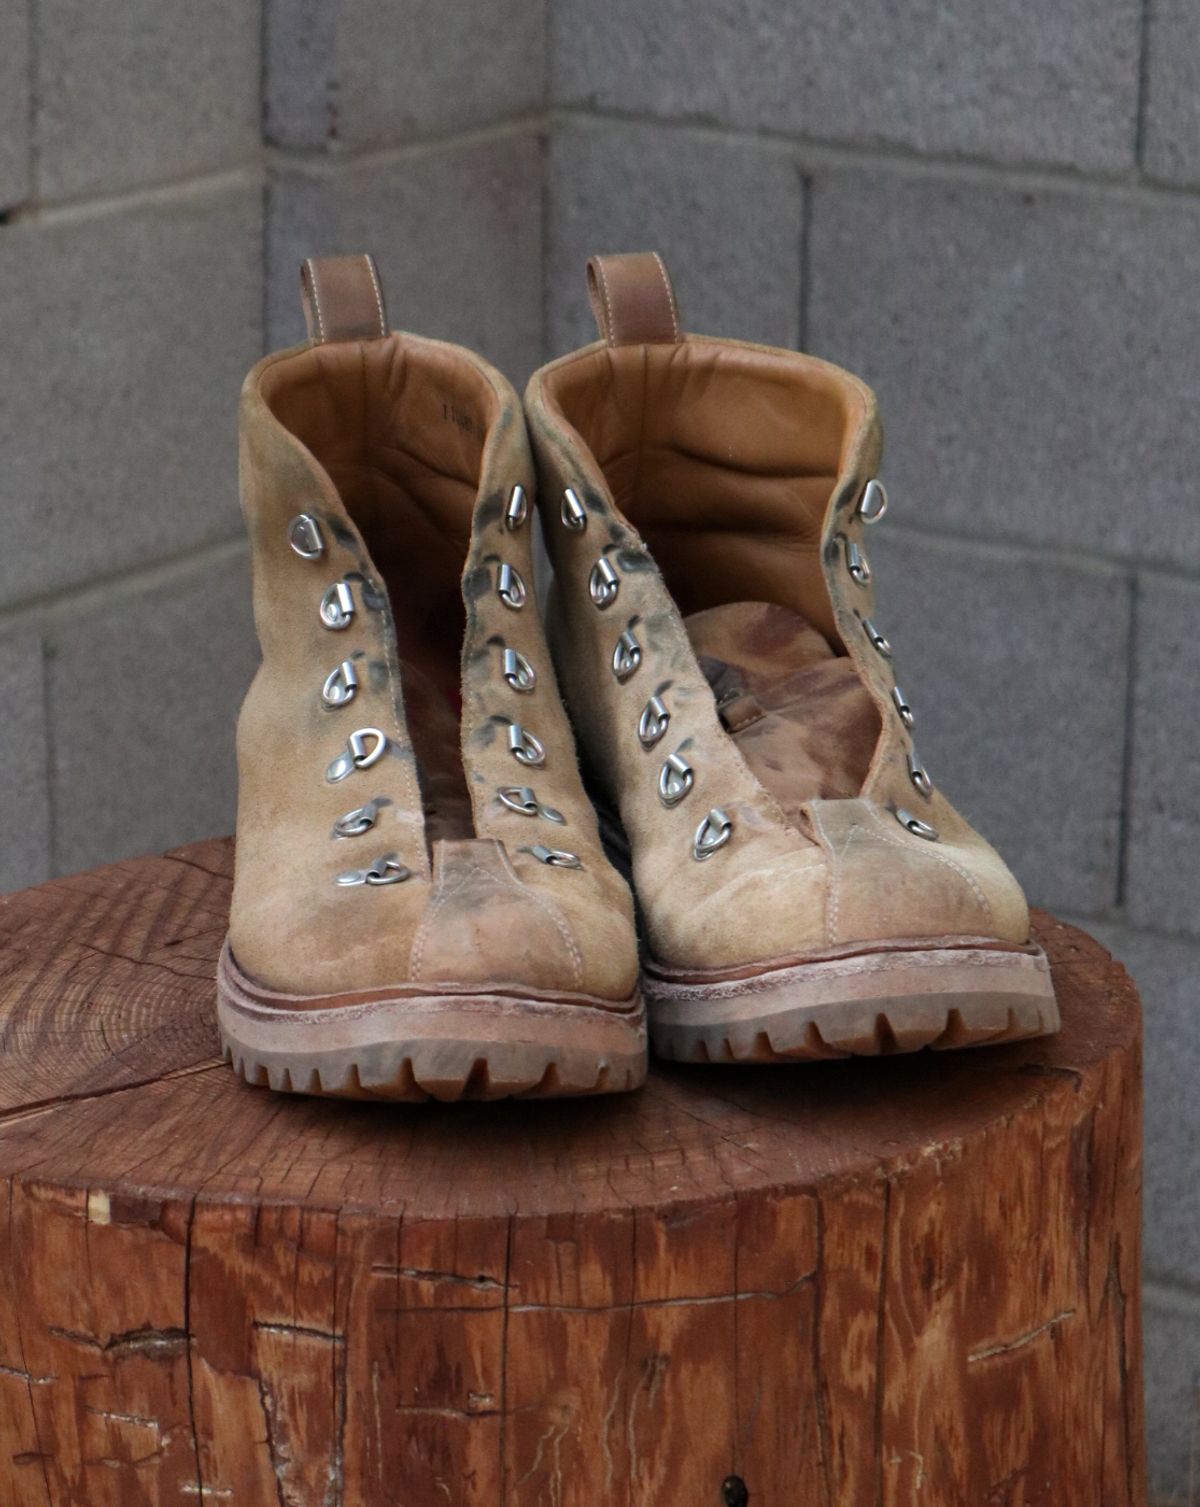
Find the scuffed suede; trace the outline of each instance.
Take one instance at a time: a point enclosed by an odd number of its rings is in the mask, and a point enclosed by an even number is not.
[[[601,316],[610,337],[543,367],[529,382],[524,403],[539,474],[539,503],[556,578],[548,626],[561,684],[601,797],[620,813],[651,961],[658,969],[729,971],[851,941],[874,944],[949,937],[1022,944],[1029,939],[1028,911],[1021,890],[999,857],[936,790],[925,794],[909,773],[912,738],[894,706],[892,661],[872,640],[873,587],[851,578],[848,546],[866,553],[860,503],[880,461],[881,434],[874,396],[856,377],[812,357],[753,344],[679,334],[661,307],[654,322],[632,303],[633,317]],[[694,788],[674,807],[665,806],[656,788],[661,764],[676,751],[694,770]],[[702,862],[693,857],[693,834],[712,807],[732,820],[732,838]],[[650,696],[661,695],[672,716],[665,738],[649,750],[638,737],[639,718]],[[613,673],[612,653],[623,630],[642,648],[641,664],[624,682]],[[619,579],[616,599],[597,606],[588,583],[603,558]],[[584,506],[586,528],[566,527],[561,504],[569,488]],[[897,813],[906,811],[938,833],[930,842],[903,825]],[[631,338],[627,326],[640,322],[653,333]]]
[[[510,530],[503,514],[515,484],[533,498],[532,467],[519,402],[502,375],[469,351],[405,333],[297,347],[260,361],[247,378],[240,407],[242,496],[253,556],[255,616],[263,659],[240,716],[237,862],[229,943],[239,968],[259,986],[293,995],[339,993],[418,981],[479,991],[504,989],[627,1000],[637,986],[637,957],[631,896],[601,848],[595,815],[582,787],[571,728],[561,705],[534,595],[531,519]],[[325,774],[355,728],[386,732],[389,752],[373,767],[331,784]],[[392,851],[412,873],[406,881],[382,887],[338,887],[336,876]],[[357,610],[349,628],[332,632],[319,618],[321,595],[338,580],[351,586]],[[302,559],[288,545],[289,524],[302,512],[318,519],[326,546],[322,559]],[[360,687],[351,704],[330,708],[321,699],[323,680],[344,659],[356,664]],[[566,819],[561,824],[505,809],[496,790],[527,785]],[[515,719],[546,748],[544,768],[526,768],[515,760],[506,739]],[[362,836],[335,838],[334,825],[345,813],[373,799],[382,802],[376,827]],[[505,646],[523,653],[538,675],[532,693],[515,692],[501,673]],[[518,570],[529,593],[520,611],[505,606],[496,590],[502,562]],[[536,843],[578,854],[581,869],[549,867],[531,852]]]

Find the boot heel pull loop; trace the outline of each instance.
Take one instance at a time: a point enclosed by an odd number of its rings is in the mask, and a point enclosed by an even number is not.
[[[302,262],[300,271],[301,297],[310,339],[320,344],[383,338],[388,332],[386,310],[379,276],[373,257],[364,254],[309,258]]]
[[[662,257],[654,252],[591,256],[587,265],[587,281],[589,296],[601,337],[610,346],[658,343],[678,343],[681,339],[677,304],[669,275]]]

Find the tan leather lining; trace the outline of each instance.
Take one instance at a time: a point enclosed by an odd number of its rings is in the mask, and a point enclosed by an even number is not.
[[[785,353],[686,336],[681,343],[590,347],[544,371],[542,389],[546,405],[593,451],[619,510],[646,541],[682,613],[740,600],[771,601],[800,613],[835,645],[840,645],[820,561],[821,530],[829,497],[867,410],[858,383],[822,363]]]

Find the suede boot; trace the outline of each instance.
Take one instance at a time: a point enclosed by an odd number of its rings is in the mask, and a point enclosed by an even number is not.
[[[851,374],[807,356],[751,344],[682,334],[667,270],[655,254],[593,258],[588,280],[602,339],[536,372],[525,396],[547,541],[556,576],[547,625],[559,675],[614,843],[627,845],[645,938],[644,980],[653,1046],[663,1056],[689,1061],[768,1061],[1010,1041],[1054,1031],[1059,1021],[1045,956],[1031,941],[1026,900],[1008,868],[935,787],[913,744],[914,713],[894,676],[892,649],[876,621],[864,534],[887,505],[879,480],[880,430],[873,394]]]
[[[645,1076],[645,1036],[631,895],[605,857],[549,659],[532,583],[532,471],[520,402],[502,375],[467,349],[388,330],[377,272],[367,256],[306,262],[302,276],[311,340],[262,360],[247,377],[240,408],[242,499],[252,542],[255,614],[263,661],[240,714],[236,877],[228,942],[220,963],[218,1015],[226,1055],[249,1081],[302,1092],[403,1099],[572,1094],[634,1088]]]

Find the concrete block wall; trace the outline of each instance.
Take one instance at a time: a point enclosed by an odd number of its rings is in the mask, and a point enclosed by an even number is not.
[[[591,335],[580,270],[587,252],[657,245],[669,258],[688,327],[793,345],[853,366],[880,391],[894,513],[872,542],[882,609],[933,773],[1011,859],[1034,899],[1093,929],[1129,963],[1145,994],[1147,1033],[1147,1333],[1152,1499],[1164,1507],[1200,1501],[1200,637],[1200,296],[1200,37],[1191,0],[945,0],[941,5],[767,0],[472,0],[451,9],[427,0],[222,0],[192,12],[143,0],[30,0],[0,9],[0,518],[0,886],[10,886],[233,827],[232,716],[255,663],[235,481],[234,407],[243,372],[263,350],[301,338],[294,265],[303,253],[369,247],[380,257],[396,324],[476,345],[520,383],[537,361]]]

